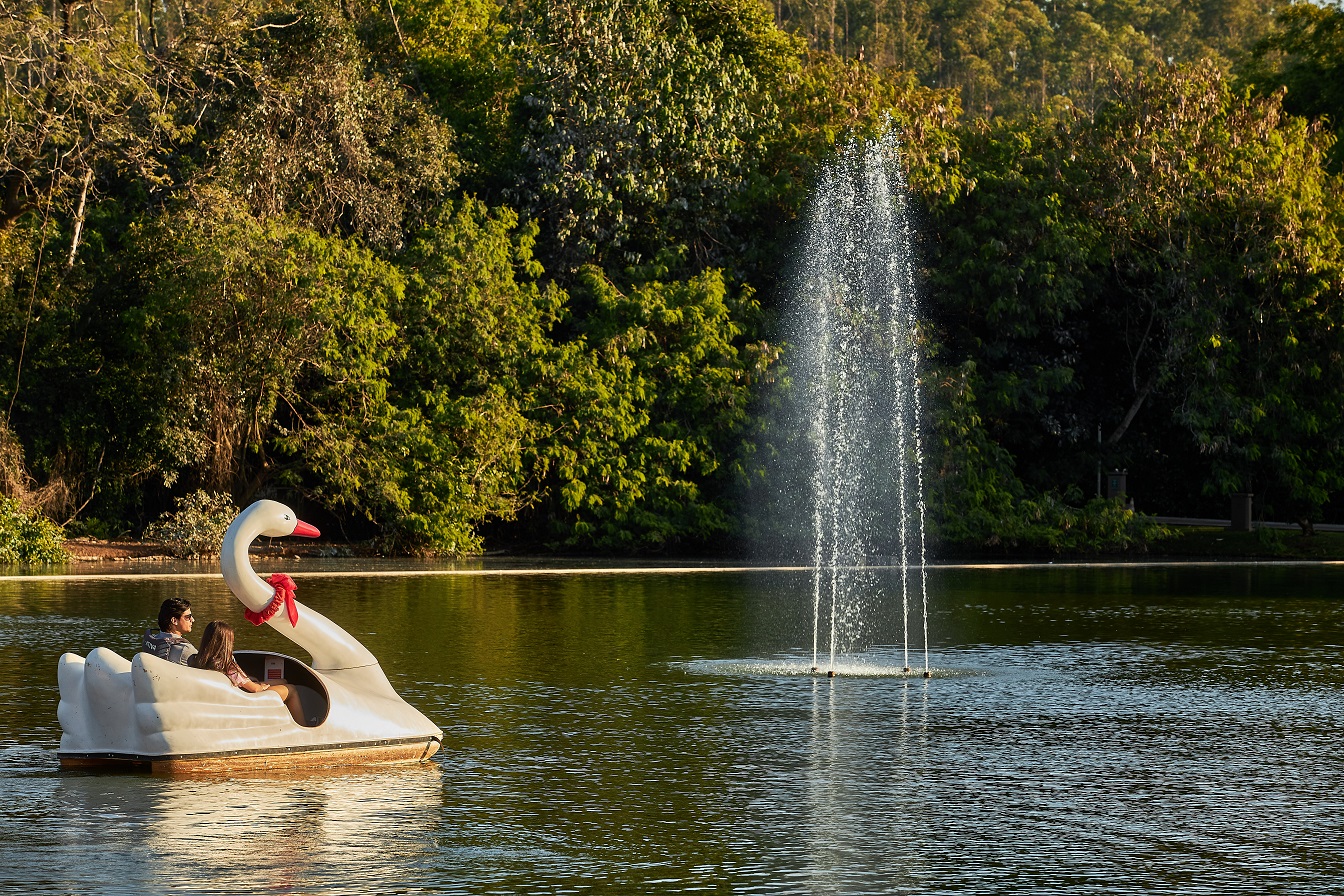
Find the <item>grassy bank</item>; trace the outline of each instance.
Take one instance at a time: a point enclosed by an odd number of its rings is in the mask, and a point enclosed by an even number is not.
[[[1175,530],[1177,536],[1154,547],[1153,554],[1180,558],[1213,559],[1233,559],[1254,558],[1296,560],[1344,560],[1344,532],[1321,532],[1307,537],[1297,530],[1260,529],[1250,532],[1238,532],[1216,527],[1180,527]]]

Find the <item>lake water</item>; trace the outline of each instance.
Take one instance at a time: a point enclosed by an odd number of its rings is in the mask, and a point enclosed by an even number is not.
[[[292,564],[301,598],[346,627],[376,653],[397,689],[445,730],[444,748],[430,765],[393,771],[202,781],[64,773],[57,768],[56,657],[107,645],[129,657],[164,597],[189,597],[197,618],[241,620],[240,606],[215,578],[0,581],[0,891],[33,893],[446,893],[693,892],[967,894],[1336,894],[1344,891],[1344,568],[1327,566],[937,569],[930,580],[933,679],[903,678],[898,604],[873,618],[860,675],[824,679],[797,673],[811,663],[811,589],[808,574],[794,571],[437,576],[324,576],[313,563]],[[239,646],[294,651],[278,634],[245,626]]]

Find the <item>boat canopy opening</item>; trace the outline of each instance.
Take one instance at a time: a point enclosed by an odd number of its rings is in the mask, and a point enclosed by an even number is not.
[[[307,664],[286,655],[263,651],[242,650],[234,652],[234,658],[244,673],[256,680],[265,683],[284,681],[295,688],[299,694],[305,720],[305,727],[316,727],[325,722],[330,709],[330,700],[326,689],[320,678]]]

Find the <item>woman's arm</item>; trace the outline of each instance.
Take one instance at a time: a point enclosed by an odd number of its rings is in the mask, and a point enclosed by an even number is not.
[[[258,693],[272,689],[269,685],[256,681],[242,671],[235,663],[226,674],[232,684],[249,693]]]

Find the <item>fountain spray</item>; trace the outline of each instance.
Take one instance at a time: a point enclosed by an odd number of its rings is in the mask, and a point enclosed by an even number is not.
[[[821,670],[822,636],[827,637],[827,673],[834,675],[837,657],[861,643],[867,604],[882,597],[874,566],[899,564],[904,671],[911,672],[912,603],[916,600],[923,633],[923,673],[929,678],[925,524],[919,382],[921,342],[907,207],[908,196],[897,139],[890,134],[878,139],[852,141],[822,170],[810,207],[799,299],[790,322],[793,364],[805,403],[812,462],[810,478],[813,570],[813,672]]]

